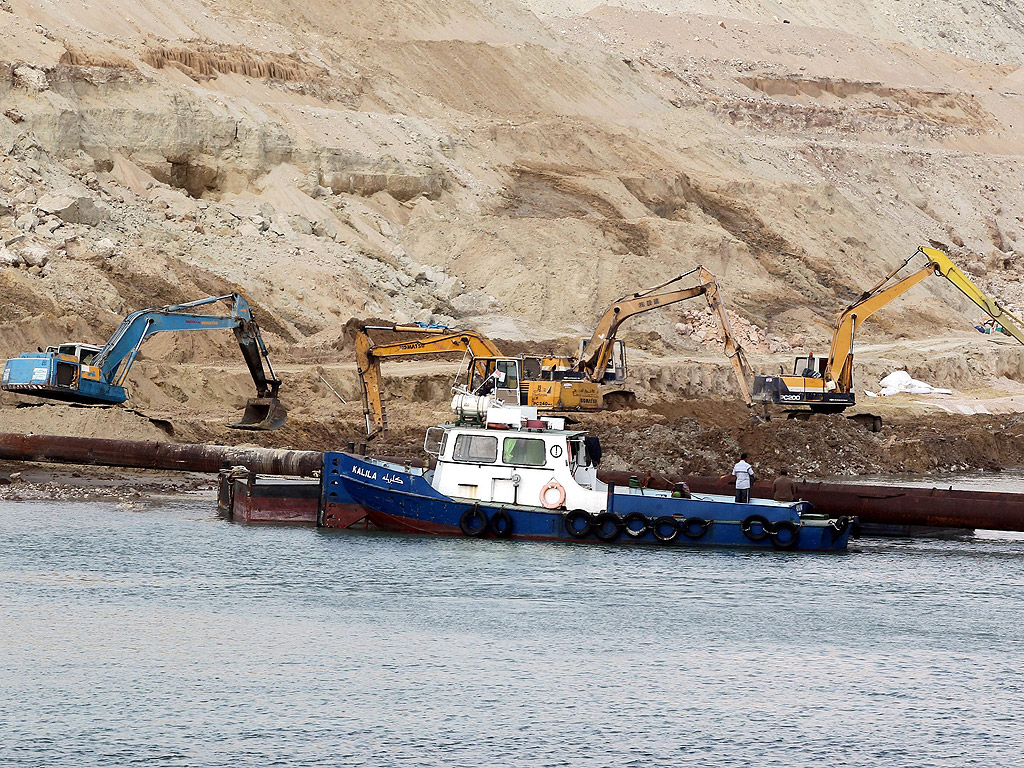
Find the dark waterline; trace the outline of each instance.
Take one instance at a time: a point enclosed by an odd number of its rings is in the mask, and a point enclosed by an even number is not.
[[[752,554],[444,539],[232,525],[216,519],[209,502],[167,501],[127,509],[105,503],[0,502],[0,766],[550,766],[1017,766],[1024,751],[1019,712],[1024,705],[1022,604],[1024,537],[1009,533],[961,542],[859,540],[848,555]]]

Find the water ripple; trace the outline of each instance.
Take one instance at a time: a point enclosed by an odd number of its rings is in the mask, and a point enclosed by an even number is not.
[[[981,536],[966,542],[892,542],[862,539],[848,556],[797,556],[728,552],[668,552],[654,548],[588,547],[230,526],[193,503],[166,502],[141,514],[104,504],[4,503],[0,510],[0,765],[7,766],[377,766],[786,766],[1011,766],[1024,750],[1016,715],[1024,705],[1021,613],[1024,543],[1019,537]]]

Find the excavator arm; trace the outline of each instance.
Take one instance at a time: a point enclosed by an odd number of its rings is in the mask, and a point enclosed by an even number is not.
[[[575,368],[589,380],[599,381],[609,361],[618,329],[625,320],[638,314],[660,308],[698,296],[703,295],[716,316],[726,353],[733,365],[744,401],[748,406],[753,405],[747,379],[753,375],[741,347],[735,339],[714,275],[701,266],[661,284],[619,299],[606,310],[581,354]],[[663,290],[697,272],[699,282],[696,286],[683,289]]]
[[[260,397],[276,396],[281,383],[274,376],[266,355],[266,349],[248,304],[240,294],[227,294],[178,305],[138,311],[126,317],[115,332],[93,360],[93,365],[100,368],[103,379],[112,385],[122,386],[145,340],[159,332],[232,329],[239,343]],[[195,314],[191,310],[221,301],[230,301],[232,305],[231,314],[227,316]],[[270,375],[264,369],[265,361]]]
[[[941,250],[925,247],[918,249],[929,257],[934,264],[935,272],[943,276],[1001,326],[1006,333],[1024,344],[1024,321],[1000,306],[998,302],[985,295]]]
[[[753,371],[747,360],[746,355],[742,347],[735,339],[724,303],[722,299],[714,276],[709,273],[705,273],[709,280],[706,284],[707,289],[704,295],[709,306],[716,315],[722,340],[726,354],[732,364],[744,403],[751,408],[753,404],[749,383],[754,377]]]
[[[368,437],[373,437],[387,429],[387,421],[383,398],[383,382],[380,366],[381,359],[399,357],[429,355],[456,352],[468,353],[474,357],[502,357],[501,353],[493,342],[482,335],[472,331],[459,331],[452,329],[414,326],[364,326],[355,334],[355,349],[357,368],[361,386],[365,422]],[[374,345],[369,335],[369,331],[387,331],[409,334],[418,337],[385,344]]]
[[[857,330],[867,318],[931,275],[938,275],[944,277],[1018,340],[1024,343],[1024,323],[983,293],[941,250],[922,246],[842,312],[837,320],[824,375],[826,389],[831,391],[852,392],[853,344]],[[907,276],[891,283],[898,272],[909,264],[920,253],[928,259],[927,264]]]

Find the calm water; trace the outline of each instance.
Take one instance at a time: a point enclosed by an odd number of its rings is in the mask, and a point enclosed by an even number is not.
[[[1024,754],[1024,628],[1024,538],[994,533],[968,542],[862,540],[846,556],[753,554],[468,541],[231,525],[215,518],[212,502],[176,500],[126,510],[108,503],[0,503],[0,765],[7,766],[661,766],[1018,766]]]

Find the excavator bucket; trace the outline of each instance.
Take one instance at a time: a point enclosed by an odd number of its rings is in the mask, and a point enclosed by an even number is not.
[[[287,421],[287,411],[278,398],[272,397],[257,398],[248,399],[243,416],[238,423],[229,426],[234,429],[257,430],[275,430],[281,428]]]

